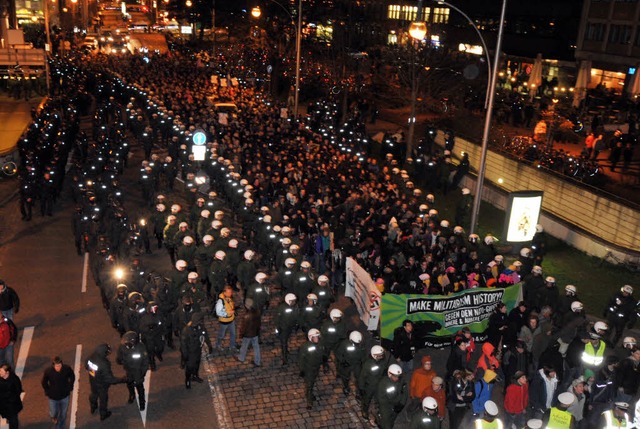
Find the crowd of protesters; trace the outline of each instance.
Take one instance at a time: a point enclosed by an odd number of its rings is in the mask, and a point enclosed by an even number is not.
[[[377,404],[379,426],[390,429],[403,410],[414,427],[438,427],[446,418],[454,429],[473,414],[489,426],[498,416],[492,388],[497,382],[506,390],[503,413],[509,426],[538,428],[538,420],[597,428],[606,412],[617,420],[636,398],[640,352],[633,339],[625,338],[623,350],[615,348],[625,326],[636,319],[631,286],[624,286],[607,311],[608,325],[588,324],[574,286],[560,297],[553,277],[543,275],[546,235],[539,224],[531,247],[523,250],[519,259],[510,263],[497,251],[495,236],[467,235],[471,195],[464,187],[454,222],[441,218],[434,195],[418,189],[393,153],[379,161],[367,156],[366,140],[352,138],[338,120],[337,103],[328,97],[309,108],[307,117],[300,117],[262,93],[258,80],[245,79],[264,61],[260,51],[239,49],[214,57],[188,50],[167,55],[97,56],[57,63],[54,71],[61,75],[59,93],[41,113],[42,128],[31,129],[21,144],[24,218],[28,221],[38,188],[42,215],[49,215],[64,184],[68,184],[76,206],[73,228],[78,253],[91,252],[93,275],[114,328],[122,335],[117,361],[125,366],[126,378],[114,377],[108,359],[110,347],[101,344],[86,364],[92,376],[91,406],[104,420],[110,416],[106,393],[111,384],[126,382],[131,397],[144,410],[144,373],[161,362],[164,348],[179,343],[186,388],[200,381],[201,348],[237,351],[236,321],[243,341],[239,361],[245,361],[249,344],[254,348],[254,366],[261,367],[259,334],[263,312],[274,311],[283,365],[288,365],[290,338],[300,326],[308,340],[299,351],[298,362],[309,409],[316,401],[314,386],[321,368],[332,362],[348,396],[353,378],[364,416],[368,418],[371,401]],[[362,332],[348,331],[341,311],[333,304],[344,282],[345,258],[351,256],[370,273],[383,293],[449,294],[476,287],[506,287],[523,281],[524,299],[509,315],[500,303],[490,319],[487,341],[477,362],[474,339],[466,329],[454,337],[446,374],[434,374],[429,357],[414,371],[412,362],[421,346],[408,321],[399,329],[389,352],[377,345],[365,351]],[[138,184],[145,205],[133,208],[119,183],[133,143],[143,148]],[[73,105],[82,110],[87,103],[86,91],[92,93],[96,111],[91,137],[80,133]],[[142,255],[158,247],[167,252],[167,276],[144,269]],[[198,130],[207,136],[205,160],[197,162],[192,154],[193,136]],[[220,322],[214,347],[204,325],[206,310]],[[234,102],[238,111],[217,111],[216,102]],[[446,154],[432,152],[428,160],[447,164]],[[56,137],[47,143],[46,127],[54,127]],[[72,165],[64,181],[66,162],[72,149]],[[423,189],[437,189],[437,183],[422,180]],[[272,299],[279,302],[275,311],[270,308]]]

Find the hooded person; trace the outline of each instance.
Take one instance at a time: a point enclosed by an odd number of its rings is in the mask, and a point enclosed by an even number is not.
[[[421,395],[425,388],[430,387],[432,382],[433,378],[437,376],[436,372],[432,368],[432,358],[428,355],[424,355],[421,360],[421,367],[414,370],[410,383],[410,398],[415,398],[422,399]]]
[[[110,386],[114,384],[125,383],[128,379],[125,377],[119,378],[114,376],[112,371],[111,364],[108,357],[111,353],[111,348],[108,344],[104,343],[98,346],[85,362],[85,367],[88,371],[91,391],[89,398],[91,415],[99,408],[100,420],[104,420],[111,416],[111,412],[108,408],[108,390]]]

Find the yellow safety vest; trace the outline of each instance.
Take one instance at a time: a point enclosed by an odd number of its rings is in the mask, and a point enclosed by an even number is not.
[[[621,420],[615,417],[612,410],[609,410],[602,413],[605,419],[606,425],[603,429],[613,429],[626,428],[629,420],[628,416],[625,412],[623,420]]]
[[[561,410],[553,406],[550,410],[550,415],[549,420],[547,424],[546,429],[569,429],[571,426],[571,422],[572,414],[567,411]]]
[[[600,341],[600,345],[597,351],[594,348],[591,342],[585,344],[584,351],[582,355],[582,360],[585,364],[593,366],[599,366],[603,363],[606,344],[602,341]]]
[[[475,425],[476,429],[504,429],[503,422],[499,419],[497,418],[490,422],[489,422],[483,419],[479,419],[475,420]]]
[[[228,323],[232,322],[235,318],[234,305],[233,299],[231,298],[226,298],[222,292],[219,296],[219,298],[223,300],[223,302],[225,309],[226,314],[231,316],[225,317],[218,317],[218,320],[223,323]]]

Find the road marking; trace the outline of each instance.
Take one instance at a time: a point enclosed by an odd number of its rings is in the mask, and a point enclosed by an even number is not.
[[[82,279],[82,283],[81,292],[85,294],[87,287],[87,282],[89,263],[89,253],[85,251],[84,255],[83,270]]]
[[[17,361],[15,367],[15,373],[21,380],[23,375],[30,346],[33,337],[34,327],[30,326],[31,327],[25,327],[22,334],[22,338]]]
[[[14,373],[22,380],[23,375],[28,354],[31,342],[33,337],[34,328],[35,327],[32,326],[24,328],[22,335],[21,343],[19,351],[18,358],[15,365],[15,369]],[[0,429],[7,429],[7,424],[6,419],[2,419],[0,422]],[[21,392],[21,400],[24,400],[25,392]]]
[[[72,391],[72,397],[69,429],[76,429],[77,414],[78,408],[79,386],[80,370],[82,350],[82,345],[78,344],[76,347],[74,366],[75,383],[74,387]]]
[[[219,380],[214,368],[207,357],[203,350],[204,357],[203,362],[205,371],[207,375],[207,380],[212,397],[212,401],[217,419],[219,429],[229,429],[233,427],[233,423],[224,397],[222,391],[219,387]]]
[[[149,406],[149,393],[150,385],[151,371],[147,370],[144,383],[143,383],[145,391],[145,398],[146,406],[144,411],[140,411],[141,417],[143,422],[143,426],[146,427],[146,423],[147,413]],[[138,398],[138,406],[139,404],[139,396]]]

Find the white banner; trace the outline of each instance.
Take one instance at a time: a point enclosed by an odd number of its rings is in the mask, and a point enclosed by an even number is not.
[[[349,257],[346,261],[346,285],[345,296],[351,298],[355,304],[362,320],[370,331],[377,330],[380,319],[380,312],[381,294],[376,287],[374,280],[370,276],[353,258]]]

